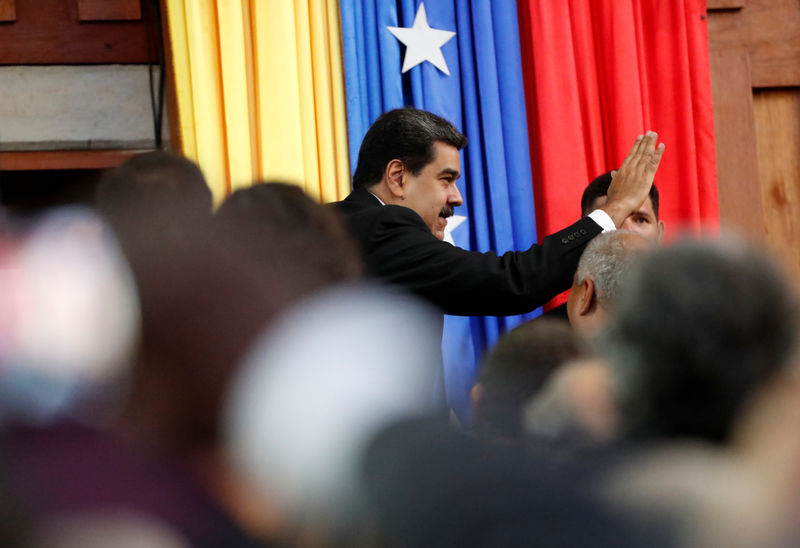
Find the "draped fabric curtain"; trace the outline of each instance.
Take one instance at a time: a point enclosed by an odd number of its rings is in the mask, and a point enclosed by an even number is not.
[[[298,184],[311,196],[323,201],[333,201],[345,197],[350,187],[338,5],[335,0],[266,1],[261,0],[165,0],[177,99],[177,116],[183,154],[200,163],[218,203],[230,191],[258,180],[278,180]]]
[[[715,158],[705,0],[519,0],[519,18],[539,234],[550,234],[580,216],[579,201],[587,182],[599,174],[619,166],[637,135],[648,129],[656,130],[667,148],[656,181],[661,197],[661,217],[666,222],[668,235],[680,226],[696,232],[705,227],[716,227],[718,219]]]
[[[467,135],[470,144],[462,154],[462,178],[459,183],[465,203],[455,211],[460,224],[452,230],[452,241],[460,247],[474,250],[502,252],[526,248],[536,241],[535,224],[516,7],[515,0],[465,0],[424,2],[429,27],[456,33],[441,49],[449,75],[427,61],[402,74],[404,48],[387,27],[412,27],[423,2],[409,0],[378,2],[371,0],[341,0],[341,9],[351,161],[354,167],[361,141],[369,126],[381,112],[406,105],[412,105],[438,114],[451,121]],[[448,401],[463,421],[469,416],[469,391],[475,378],[475,366],[484,349],[495,342],[501,332],[519,323],[520,318],[471,318],[446,316],[444,325],[443,352]]]
[[[364,133],[382,111],[410,104],[442,115],[466,133],[471,144],[462,155],[462,192],[465,204],[456,211],[460,224],[449,233],[455,245],[480,251],[521,249],[574,221],[580,215],[579,198],[589,179],[620,164],[636,136],[646,129],[657,130],[668,148],[656,179],[661,193],[661,218],[666,221],[668,234],[681,224],[696,230],[717,223],[717,201],[705,0],[429,0],[425,5],[429,27],[457,33],[440,48],[450,75],[425,61],[402,74],[404,47],[386,27],[412,27],[423,2],[414,0],[166,0],[183,153],[201,163],[218,201],[228,192],[255,179],[280,179],[299,184],[321,202],[342,199],[350,190],[350,177]],[[520,318],[446,318],[443,342],[448,399],[463,420],[468,420],[468,395],[481,353]]]

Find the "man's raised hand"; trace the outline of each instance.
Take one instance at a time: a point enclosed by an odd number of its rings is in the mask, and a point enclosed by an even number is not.
[[[608,198],[602,209],[611,217],[618,229],[628,216],[640,208],[648,196],[651,187],[665,148],[663,143],[657,145],[658,135],[649,130],[646,134],[637,138],[630,152],[614,175],[607,194]]]

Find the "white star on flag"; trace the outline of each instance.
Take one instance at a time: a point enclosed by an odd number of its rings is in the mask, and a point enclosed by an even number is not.
[[[447,218],[447,223],[444,232],[444,236],[443,240],[455,246],[455,244],[452,233],[456,228],[466,221],[467,217],[459,215],[454,215]]]
[[[440,48],[457,33],[453,32],[431,28],[428,23],[424,3],[420,3],[412,28],[394,27],[386,27],[401,43],[407,46],[402,69],[403,74],[415,66],[425,61],[429,61],[437,68],[449,76],[450,74],[445,60]]]

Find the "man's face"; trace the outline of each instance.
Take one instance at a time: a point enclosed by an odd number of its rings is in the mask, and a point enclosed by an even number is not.
[[[463,200],[455,182],[460,174],[460,158],[459,151],[451,145],[439,142],[434,142],[434,158],[416,176],[406,170],[403,174],[403,205],[412,209],[419,215],[437,238],[441,240],[444,238],[444,230],[447,223],[446,219],[453,214],[453,208],[462,204]]]
[[[661,242],[664,234],[665,227],[663,222],[656,217],[650,197],[649,196],[638,210],[626,218],[623,224],[620,228],[638,233],[646,237],[655,242]],[[607,202],[607,196],[601,196],[596,199],[589,211],[602,207]]]

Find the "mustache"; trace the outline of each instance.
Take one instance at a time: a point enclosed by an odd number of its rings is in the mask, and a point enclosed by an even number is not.
[[[451,206],[444,206],[441,210],[439,214],[440,217],[447,218],[453,215],[454,213],[454,208]]]

